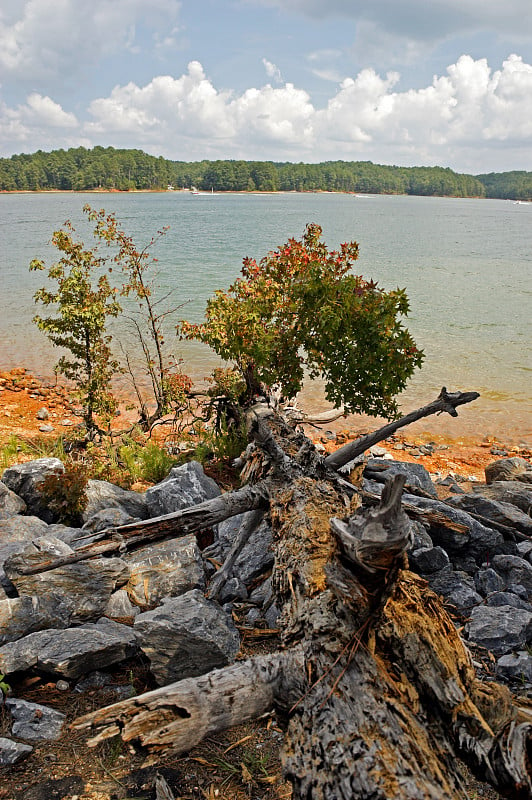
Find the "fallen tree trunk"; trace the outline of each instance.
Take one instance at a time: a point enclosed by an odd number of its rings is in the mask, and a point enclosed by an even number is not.
[[[188,737],[188,731],[210,731],[250,719],[249,712],[260,713],[274,704],[286,726],[283,754],[284,773],[293,783],[295,800],[416,800],[457,800],[466,796],[455,758],[460,755],[480,777],[514,800],[532,797],[532,772],[528,755],[532,748],[532,714],[501,685],[478,682],[470,657],[448,615],[425,581],[406,570],[405,552],[410,540],[410,524],[400,503],[401,475],[385,488],[379,509],[361,510],[359,498],[346,495],[342,484],[326,473],[310,475],[287,455],[269,481],[270,513],[274,535],[275,565],[271,582],[281,618],[283,652],[182,682],[91,713],[74,724],[94,733],[93,743],[114,734],[148,749],[155,758],[162,748],[182,752],[199,739]],[[270,427],[280,429],[282,442],[291,438],[275,419]],[[222,697],[213,690],[220,684]],[[301,450],[299,438],[293,450]]]

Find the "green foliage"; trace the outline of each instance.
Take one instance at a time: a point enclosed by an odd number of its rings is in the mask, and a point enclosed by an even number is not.
[[[81,516],[87,504],[86,488],[88,481],[87,469],[84,464],[73,462],[67,462],[64,467],[64,471],[55,471],[47,476],[39,485],[40,492],[44,503],[59,521],[64,524],[78,526],[81,522]]]
[[[140,476],[144,481],[157,483],[166,478],[172,468],[176,464],[176,460],[170,456],[166,451],[155,443],[150,441],[144,447],[140,452],[141,471]]]
[[[2,698],[4,698],[8,696],[11,692],[11,686],[4,680],[6,676],[4,674],[0,674],[0,693],[2,694]]]
[[[389,193],[454,196],[485,196],[484,176],[461,175],[443,167],[402,167],[374,164],[369,161],[348,162],[333,161],[314,164],[232,160],[177,162],[151,156],[139,150],[98,147],[89,150],[81,147],[47,153],[42,151],[0,159],[0,190],[87,190],[100,188],[127,191],[137,189],[165,190],[169,184],[177,188],[195,186],[203,190],[228,191],[323,191]],[[507,197],[503,172],[501,186],[496,189],[504,193],[489,196]]]
[[[308,225],[302,241],[292,239],[257,263],[254,259],[244,258],[242,276],[226,291],[217,291],[207,304],[205,323],[197,325],[182,321],[179,331],[183,337],[198,339],[212,347],[223,359],[234,361],[252,396],[262,386],[280,385],[284,396],[293,397],[301,388],[306,369],[313,378],[320,377],[324,380],[326,397],[337,406],[343,404],[347,411],[392,417],[398,413],[394,396],[403,389],[416,367],[421,367],[423,356],[398,318],[408,313],[408,301],[404,290],[386,291],[350,271],[359,254],[356,242],[342,244],[339,251],[329,251],[321,239],[321,228],[317,225]]]
[[[85,249],[82,242],[75,241],[73,237],[74,229],[68,221],[63,228],[53,233],[52,242],[63,255],[59,261],[48,268],[47,278],[56,284],[55,291],[44,287],[36,292],[34,299],[45,307],[54,306],[55,315],[46,317],[36,315],[33,320],[55,345],[70,351],[71,357],[61,356],[55,370],[74,382],[76,394],[82,405],[84,422],[90,435],[98,428],[95,415],[108,421],[116,409],[116,402],[110,389],[110,380],[120,366],[112,357],[109,345],[110,339],[106,332],[107,318],[117,316],[121,309],[116,299],[116,291],[110,284],[107,276],[103,271],[104,263],[93,249]],[[32,260],[30,270],[45,270],[45,264],[39,260]]]

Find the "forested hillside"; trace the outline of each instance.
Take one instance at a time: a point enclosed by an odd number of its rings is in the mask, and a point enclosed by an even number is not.
[[[351,162],[332,161],[315,164],[261,161],[226,160],[189,162],[173,161],[149,155],[140,150],[125,150],[97,146],[90,150],[83,147],[21,155],[0,159],[0,191],[74,190],[113,189],[121,191],[134,190],[166,190],[169,185],[177,189],[196,187],[201,190],[228,191],[326,191],[472,197],[501,197],[515,199],[532,199],[532,173],[514,172],[475,176],[457,173],[446,167],[406,167],[378,165],[368,161]]]

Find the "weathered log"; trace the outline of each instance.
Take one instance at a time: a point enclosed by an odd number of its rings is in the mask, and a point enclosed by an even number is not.
[[[287,725],[283,754],[284,774],[293,782],[295,800],[374,799],[412,800],[418,798],[457,800],[466,797],[455,758],[461,755],[478,775],[514,799],[532,797],[532,773],[527,755],[532,745],[532,718],[502,686],[478,683],[471,659],[451,621],[425,581],[404,570],[404,548],[409,540],[408,522],[397,499],[397,483],[386,491],[380,511],[357,509],[354,517],[329,524],[350,501],[336,482],[302,475],[298,464],[292,481],[270,486],[270,510],[274,534],[275,560],[272,584],[281,615],[283,658],[275,656],[274,679],[267,678],[268,690],[258,680],[256,707],[263,710],[274,701]],[[117,733],[159,755],[161,748],[186,750],[199,739],[177,734],[183,728],[210,730],[209,719],[217,716],[218,698],[202,689],[225,681],[238,712],[232,716],[221,714],[221,724],[235,724],[245,719],[262,661],[254,658],[242,683],[234,683],[234,667],[159,690],[159,695],[140,696],[87,716],[76,724],[92,730],[98,739]],[[199,695],[201,700],[195,707],[189,698]],[[181,699],[167,703],[168,695]]]
[[[434,414],[447,413],[454,417],[458,415],[455,407],[477,400],[480,395],[476,392],[455,392],[449,393],[444,386],[437,399],[431,403],[396,420],[367,435],[363,436],[339,449],[325,458],[325,463],[330,467],[337,469],[343,466],[379,442],[385,440],[399,429],[423,418]]]
[[[162,751],[178,754],[190,749],[209,735],[256,718],[272,708],[275,697],[290,696],[283,685],[283,675],[290,663],[290,670],[301,670],[303,665],[301,654],[294,650],[289,653],[274,653],[212,671],[200,677],[186,679],[85,715],[74,722],[73,728],[88,730],[95,734],[89,743],[93,746],[106,739],[119,735],[125,742],[133,742],[154,755]],[[157,759],[149,758],[149,764]]]

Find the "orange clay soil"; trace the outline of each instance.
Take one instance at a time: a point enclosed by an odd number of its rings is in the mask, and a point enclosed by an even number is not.
[[[0,371],[0,447],[13,435],[26,439],[36,437],[51,438],[71,434],[80,421],[79,411],[69,397],[68,389],[63,385],[41,380],[33,376],[23,368],[16,368],[9,371]],[[483,482],[485,466],[505,454],[531,458],[532,451],[523,447],[507,446],[493,437],[475,443],[465,439],[446,440],[439,436],[435,442],[428,433],[422,436],[410,435],[407,427],[379,445],[397,460],[421,463],[430,473],[445,476],[450,473]],[[332,452],[347,442],[371,430],[367,426],[363,429],[336,430],[335,439],[329,439],[325,433],[309,427],[306,432],[314,441],[323,444],[326,452]],[[123,408],[120,414],[113,423],[114,430],[123,428],[132,422],[132,415]],[[40,419],[36,416],[41,409],[46,409],[48,415],[46,419]],[[433,445],[433,452],[428,454],[419,449]]]

